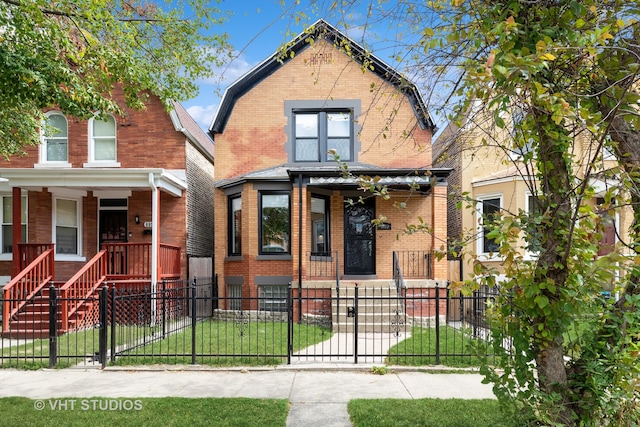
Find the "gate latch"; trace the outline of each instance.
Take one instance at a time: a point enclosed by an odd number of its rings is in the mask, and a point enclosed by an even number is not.
[[[347,317],[355,317],[356,313],[356,311],[355,307],[351,306],[352,307],[347,307]]]

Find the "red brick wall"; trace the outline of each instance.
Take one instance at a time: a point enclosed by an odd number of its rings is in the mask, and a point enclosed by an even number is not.
[[[182,170],[186,169],[186,139],[184,134],[175,130],[169,115],[157,97],[151,96],[145,110],[139,111],[127,109],[124,117],[116,117],[117,157],[121,169],[130,168],[157,168]],[[160,204],[161,218],[161,242],[181,247],[182,251],[182,270],[186,275],[186,197],[177,198],[162,192]],[[28,242],[52,242],[52,195],[46,187],[42,191],[28,191]],[[131,234],[129,242],[151,242],[151,236],[143,234],[145,221],[151,221],[151,190],[146,191],[133,191],[129,201],[129,215],[128,230]],[[89,121],[67,116],[69,161],[73,168],[82,168],[88,161],[89,131]],[[90,190],[83,199],[82,241],[83,255],[89,261],[98,251],[98,200]],[[33,168],[39,161],[39,147],[28,147],[26,156],[12,158],[8,160],[0,159],[0,168]],[[82,263],[72,262],[56,262],[56,280],[65,280],[71,276]],[[0,274],[9,274],[11,262],[2,261],[0,265]],[[122,93],[116,90],[115,97],[123,100]],[[135,224],[134,217],[137,213],[140,218],[140,224]]]
[[[139,111],[127,108],[125,117],[116,117],[117,159],[122,168],[136,168],[141,167],[175,169],[185,169],[185,139],[184,135],[176,131],[167,112],[157,97],[151,96],[145,110]],[[68,128],[68,160],[74,168],[82,168],[84,163],[88,163],[89,129],[89,121],[67,116]],[[0,168],[30,168],[39,161],[39,147],[27,147],[26,156],[14,157],[8,160],[0,158]],[[121,91],[116,90],[113,95],[118,99],[123,100]]]
[[[439,312],[437,313],[441,316],[445,316],[447,313],[447,287],[439,287],[437,288],[408,288],[406,291],[406,315],[412,317],[432,317],[436,316],[436,294],[439,298],[438,303]]]

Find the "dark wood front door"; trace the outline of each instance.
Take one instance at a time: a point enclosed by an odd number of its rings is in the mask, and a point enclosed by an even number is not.
[[[345,275],[370,275],[375,274],[375,228],[371,221],[375,218],[375,199],[371,198],[361,203],[347,204],[345,207],[345,230],[344,234],[345,260]]]
[[[117,210],[99,210],[99,245],[101,250],[104,243],[126,243],[128,240],[127,223],[127,211]],[[123,246],[115,248],[109,252],[107,261],[108,265],[108,271],[112,274],[127,274],[127,248]]]

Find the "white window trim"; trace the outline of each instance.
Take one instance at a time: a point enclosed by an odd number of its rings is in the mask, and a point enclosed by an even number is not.
[[[110,167],[114,168],[121,167],[121,163],[117,161],[118,155],[118,146],[117,123],[116,119],[113,115],[107,114],[114,120],[115,126],[114,130],[115,144],[115,160],[95,160],[95,151],[93,133],[93,125],[95,118],[90,118],[88,125],[88,162],[84,163],[83,166],[85,168]]]
[[[46,113],[45,116],[58,115],[62,115],[67,123],[67,161],[49,161],[47,158],[47,145],[45,144],[44,129],[40,128],[40,139],[41,141],[39,149],[39,163],[34,164],[34,168],[70,168],[73,166],[68,162],[69,150],[69,139],[68,120],[66,116],[61,112],[56,110],[51,110]]]
[[[59,189],[53,193],[52,204],[52,241],[56,246],[56,232],[57,220],[56,216],[57,208],[57,200],[61,199],[68,200],[72,200],[77,202],[76,213],[78,220],[78,232],[77,241],[78,253],[70,255],[55,253],[55,261],[86,261],[86,257],[82,256],[83,250],[82,243],[83,239],[83,235],[82,231],[83,227],[83,211],[82,207],[83,203],[83,197],[86,196],[86,192],[67,189]]]
[[[475,217],[476,221],[478,238],[476,240],[476,254],[479,260],[489,261],[498,261],[502,259],[499,255],[499,253],[492,253],[484,252],[484,231],[482,214],[483,201],[491,199],[500,199],[500,207],[502,210],[504,201],[502,193],[491,193],[489,194],[484,194],[477,197]]]
[[[0,246],[0,261],[13,261],[13,253],[6,253],[2,252],[2,248]],[[23,191],[20,198],[25,197],[26,199],[26,209],[27,215],[26,230],[25,241],[28,242],[28,198],[26,192]],[[6,193],[0,193],[0,197],[12,196],[12,194]],[[4,223],[2,216],[2,212],[0,211],[0,224]],[[0,204],[0,209],[2,208],[1,203]]]

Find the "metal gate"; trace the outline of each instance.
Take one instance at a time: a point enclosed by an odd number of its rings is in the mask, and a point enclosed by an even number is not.
[[[297,342],[314,342],[316,343],[292,352],[290,359],[291,364],[318,362],[377,363],[384,364],[390,348],[397,346],[411,335],[405,307],[407,295],[399,295],[395,287],[375,288],[361,288],[356,286],[340,288],[304,290],[292,298],[293,306],[292,339]],[[310,332],[306,325],[319,325],[322,336],[304,336]],[[319,329],[313,329],[315,335]]]

